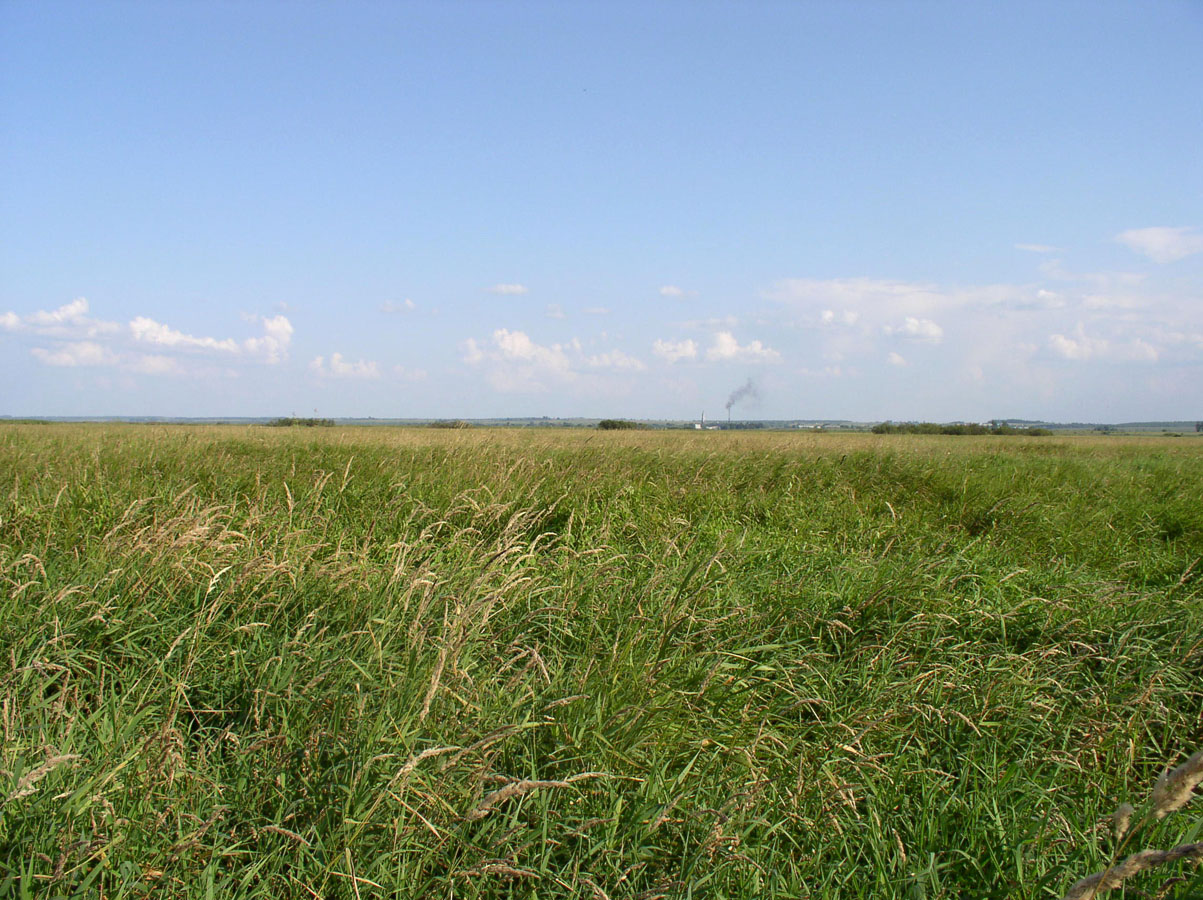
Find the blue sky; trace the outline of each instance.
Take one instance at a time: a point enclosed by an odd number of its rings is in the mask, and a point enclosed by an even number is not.
[[[0,12],[0,415],[90,415],[572,416],[687,417],[720,415],[730,393],[751,378],[759,390],[733,413],[758,418],[1135,420],[1203,417],[1203,3],[314,3],[9,3]]]

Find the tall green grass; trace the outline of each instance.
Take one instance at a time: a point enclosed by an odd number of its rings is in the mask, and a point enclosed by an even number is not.
[[[1203,443],[1149,439],[958,438],[703,433],[0,426],[0,895],[51,897],[889,897],[1055,897],[1112,858],[1101,820],[1203,740]],[[1199,805],[1151,827],[1153,845],[1201,840]],[[1186,868],[1168,896],[1199,896]]]

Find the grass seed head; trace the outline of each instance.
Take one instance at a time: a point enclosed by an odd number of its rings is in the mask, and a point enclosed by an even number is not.
[[[1154,817],[1161,819],[1184,806],[1190,801],[1194,789],[1203,779],[1203,750],[1199,750],[1179,766],[1164,773],[1159,779],[1154,789],[1152,797]]]

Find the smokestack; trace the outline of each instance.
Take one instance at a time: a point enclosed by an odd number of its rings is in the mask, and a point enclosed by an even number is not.
[[[744,385],[741,386],[731,393],[726,403],[726,409],[728,413],[728,425],[731,421],[731,410],[734,405],[746,399],[756,401],[760,399],[760,395],[758,389],[752,379],[748,378]]]

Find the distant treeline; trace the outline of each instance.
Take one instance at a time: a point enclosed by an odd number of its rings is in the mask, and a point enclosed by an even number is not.
[[[943,424],[926,422],[918,423],[899,423],[885,422],[873,426],[870,430],[875,434],[929,434],[952,435],[1011,435],[1046,436],[1054,434],[1051,430],[1043,428],[1018,428],[1005,424],[991,425],[958,423],[954,424]]]
[[[598,422],[597,428],[601,430],[635,430],[648,429],[647,425],[629,420],[613,419],[605,419]]]
[[[269,427],[290,427],[294,426],[317,427],[331,427],[335,425],[335,420],[327,418],[312,418],[282,417],[273,419],[265,424]]]

